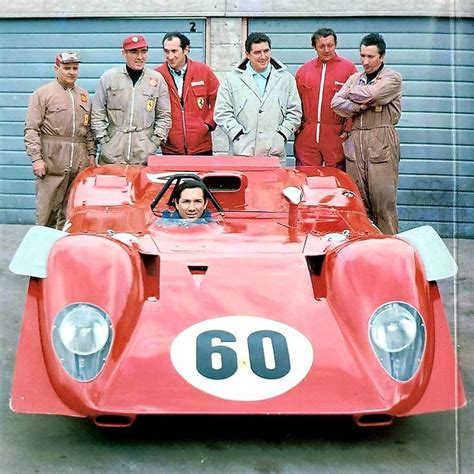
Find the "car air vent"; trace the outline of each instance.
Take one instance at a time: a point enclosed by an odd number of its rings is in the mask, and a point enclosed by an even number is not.
[[[315,299],[319,299],[327,297],[326,283],[322,275],[322,271],[325,255],[316,255],[314,256],[306,256],[306,260],[310,276],[313,289],[314,297]]]
[[[210,191],[236,191],[240,190],[242,184],[241,177],[237,175],[224,175],[214,174],[203,177],[203,181]]]
[[[190,272],[193,278],[193,280],[197,288],[200,288],[204,278],[208,269],[208,265],[188,265],[188,269]]]

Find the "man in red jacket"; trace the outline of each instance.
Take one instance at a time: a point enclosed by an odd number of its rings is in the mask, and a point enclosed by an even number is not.
[[[346,120],[336,114],[331,108],[331,100],[335,93],[339,91],[349,77],[358,70],[353,62],[336,54],[337,34],[331,28],[321,28],[312,34],[311,43],[316,52],[317,57],[307,62],[298,69],[295,77],[303,108],[303,118],[301,126],[295,138],[294,151],[297,166],[323,166],[344,168],[345,159],[341,143],[348,137],[347,131],[350,127]]]
[[[162,74],[168,86],[171,104],[172,126],[167,139],[161,146],[162,153],[166,155],[212,155],[212,140],[211,133],[216,127],[213,117],[215,104],[219,82],[212,70],[205,64],[191,60],[188,56],[190,48],[190,41],[184,34],[177,32],[170,32],[165,35],[162,41],[165,63],[154,69]]]

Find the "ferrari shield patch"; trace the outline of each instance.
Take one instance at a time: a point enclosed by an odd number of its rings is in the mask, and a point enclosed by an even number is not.
[[[83,124],[84,126],[88,126],[90,121],[90,116],[89,114],[85,114],[84,117]]]
[[[154,100],[152,99],[148,99],[147,102],[147,111],[150,112],[153,110],[154,106]]]
[[[197,97],[197,104],[200,109],[202,109],[204,105],[204,101],[205,102],[203,97],[199,97],[198,99]]]

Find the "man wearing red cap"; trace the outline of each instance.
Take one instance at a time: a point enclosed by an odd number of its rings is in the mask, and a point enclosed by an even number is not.
[[[188,57],[190,46],[190,41],[187,36],[179,32],[171,32],[164,35],[162,43],[166,63],[154,69],[163,75],[168,86],[171,104],[173,127],[170,131],[167,141],[161,147],[163,154],[176,155],[213,155],[211,133],[216,127],[213,117],[219,82],[214,73],[206,64],[192,60]]]
[[[94,163],[96,149],[90,126],[91,102],[87,91],[75,85],[78,75],[80,61],[76,52],[62,52],[56,56],[55,67],[56,79],[34,91],[30,99],[25,122],[24,137],[27,154],[31,157],[34,174],[36,178],[36,224],[61,229],[65,222],[65,214],[70,187],[74,179],[81,170]]]
[[[148,44],[142,35],[132,35],[123,41],[122,54],[125,60],[125,65],[108,70],[102,75],[93,100],[91,126],[95,138],[101,145],[99,164],[119,163],[126,164],[146,164],[148,156],[154,153],[166,139],[171,125],[171,113],[168,89],[162,75],[157,72],[145,67],[148,54]]]

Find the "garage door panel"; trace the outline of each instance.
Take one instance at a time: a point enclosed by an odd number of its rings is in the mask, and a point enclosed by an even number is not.
[[[474,115],[470,114],[461,114],[439,113],[412,112],[403,111],[403,127],[412,127],[443,128],[451,129],[454,126],[461,129],[474,129]]]
[[[397,201],[399,205],[425,205],[428,199],[433,205],[440,206],[452,206],[454,202],[459,207],[474,207],[474,193],[466,192],[440,191],[425,191],[403,190],[399,190]]]
[[[32,171],[31,164],[23,166],[8,165],[0,167],[0,180],[11,180],[15,179],[20,180],[27,180],[31,179],[32,175]]]
[[[415,221],[436,222],[474,222],[474,209],[466,208],[457,208],[455,213],[451,207],[443,207],[409,206],[399,205],[399,212],[402,219]]]
[[[0,209],[0,223],[5,224],[9,224],[13,223],[18,224],[32,224],[35,220],[35,209],[20,209]]]
[[[460,161],[456,162],[448,159],[449,157],[445,155],[444,160],[439,159],[434,164],[432,158],[431,160],[425,159],[425,160],[409,158],[405,153],[400,162],[400,174],[429,174],[433,176],[439,175],[452,176],[459,174],[469,177],[474,177],[474,162],[464,162]]]
[[[35,196],[30,194],[31,195],[21,194],[14,194],[10,195],[2,195],[2,207],[5,209],[35,209]]]
[[[454,85],[453,83],[429,81],[415,81],[407,79],[403,83],[403,93],[405,97],[413,96],[436,97],[445,97],[452,98],[455,92],[457,96],[467,98],[471,97],[474,84],[467,82],[459,82]],[[456,91],[453,90],[455,86]]]
[[[466,161],[466,163],[473,163],[472,158],[472,148],[468,146],[457,146],[454,151],[452,146],[445,144],[438,145],[430,144],[427,151],[427,144],[401,143],[401,153],[402,159],[409,158],[420,160],[426,160],[431,163],[434,160],[453,160],[455,152],[456,154],[456,159],[460,161]],[[436,163],[432,163],[432,172],[436,172]]]
[[[434,68],[430,65],[397,65],[396,68],[399,73],[404,77],[410,77],[411,80],[418,80],[441,81],[450,82],[453,78],[453,70],[451,66],[447,65],[440,65]],[[462,81],[472,81],[474,69],[468,66],[457,66],[454,72],[457,80]]]
[[[0,153],[0,167],[4,165],[30,165],[31,163],[30,158],[26,154],[25,150],[20,150],[10,151],[2,150]]]
[[[417,175],[401,175],[399,182],[399,190],[416,190],[443,191],[466,192],[471,192],[474,188],[474,178],[465,177],[441,176],[433,176],[427,175],[423,176]],[[429,205],[432,203],[428,200],[425,205]]]
[[[440,129],[408,129],[399,127],[400,140],[405,143],[417,143],[424,144],[427,152],[427,157],[429,155],[430,144],[447,144],[452,146],[457,145],[474,145],[474,135],[471,130],[453,130],[455,131]]]
[[[405,96],[402,103],[403,113],[408,112],[417,112],[421,113],[430,112],[454,112],[462,114],[471,114],[474,109],[474,99],[470,98],[458,98],[454,101],[452,97],[407,97]]]
[[[23,194],[35,194],[35,180],[33,179],[28,181],[22,180],[4,180],[0,181],[0,194],[16,194],[14,193]]]

